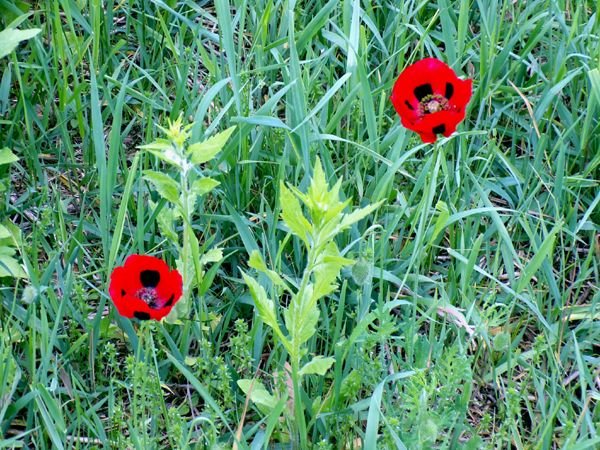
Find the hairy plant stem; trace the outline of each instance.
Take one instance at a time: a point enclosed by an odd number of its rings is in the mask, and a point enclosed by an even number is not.
[[[298,337],[304,315],[304,292],[310,281],[310,277],[313,271],[314,267],[320,240],[317,232],[317,238],[313,244],[308,250],[307,261],[307,265],[304,271],[299,290],[296,295],[296,299],[294,306],[294,328],[292,337],[293,349],[293,354],[290,355],[291,363],[291,373],[294,396],[294,411],[297,422],[296,425],[298,436],[299,449],[303,449],[307,448],[307,433],[305,413],[302,405],[301,390],[302,386],[299,372],[301,359],[300,344],[298,341]]]
[[[191,225],[192,221],[190,207],[191,196],[194,194],[191,192],[189,176],[191,167],[185,156],[184,149],[177,145],[177,152],[181,155],[182,161],[182,170],[180,178],[181,202],[181,212],[183,223],[183,237],[181,253],[183,276],[183,300],[186,306],[186,314],[189,310],[190,306],[191,289],[193,277],[193,264],[191,252],[191,234],[193,231]]]

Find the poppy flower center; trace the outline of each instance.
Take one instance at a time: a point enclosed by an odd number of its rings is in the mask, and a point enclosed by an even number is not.
[[[418,108],[420,115],[431,114],[450,109],[450,106],[448,102],[448,99],[438,94],[431,94],[422,98],[419,103],[419,108]]]
[[[161,307],[157,293],[154,288],[142,288],[137,292],[136,296],[143,301],[152,309],[160,309]]]

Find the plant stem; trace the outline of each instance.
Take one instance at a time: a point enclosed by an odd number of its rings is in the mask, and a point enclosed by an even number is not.
[[[301,384],[299,372],[299,364],[300,360],[299,357],[293,357],[291,363],[291,372],[294,395],[294,413],[296,420],[296,430],[298,434],[297,444],[299,441],[299,449],[307,449],[307,433],[305,417],[301,396]]]
[[[189,207],[191,191],[190,193],[189,178],[190,168],[186,159],[182,158],[184,164],[180,179],[181,198],[182,204],[181,209],[183,224],[183,239],[181,252],[183,275],[184,280],[183,285],[183,300],[185,303],[185,313],[189,312],[190,304],[191,285],[193,277],[190,264],[192,260],[190,252],[191,246],[191,235],[192,231],[191,224],[191,212]],[[177,149],[183,157],[184,153],[182,148]]]

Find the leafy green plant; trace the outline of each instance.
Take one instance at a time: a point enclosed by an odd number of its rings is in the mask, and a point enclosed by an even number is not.
[[[306,263],[299,285],[293,285],[273,270],[269,269],[258,250],[250,255],[249,266],[265,274],[276,287],[279,296],[287,295],[291,298],[288,307],[282,308],[283,328],[280,323],[274,301],[269,298],[264,287],[253,277],[242,274],[254,301],[259,317],[273,330],[276,341],[280,342],[288,352],[291,382],[293,387],[294,417],[300,447],[305,449],[307,432],[301,386],[303,377],[310,374],[324,375],[334,362],[334,358],[317,355],[307,360],[307,342],[316,332],[319,316],[318,300],[333,293],[337,287],[336,280],[343,267],[353,264],[354,260],[342,256],[335,242],[335,237],[355,223],[364,218],[380,206],[381,202],[364,207],[347,214],[342,213],[351,204],[351,200],[340,201],[341,178],[330,190],[319,159],[317,159],[311,183],[306,194],[292,186],[287,187],[281,181],[279,198],[281,209],[281,218],[291,234],[299,238],[306,250]],[[254,401],[258,400],[258,396],[265,397],[265,388],[255,380],[240,380],[238,384]],[[302,209],[303,204],[307,214]]]
[[[183,276],[183,298],[175,306],[168,319],[172,321],[187,315],[190,309],[190,299],[192,290],[201,284],[204,277],[204,268],[207,263],[222,261],[222,250],[213,249],[201,255],[199,243],[192,226],[194,210],[199,198],[207,194],[219,185],[218,181],[206,175],[201,165],[210,161],[220,152],[236,127],[232,127],[202,142],[188,144],[193,124],[183,125],[181,116],[174,121],[169,121],[168,129],[159,127],[167,137],[157,139],[151,143],[140,147],[154,155],[178,171],[178,177],[154,170],[144,170],[144,178],[152,184],[160,196],[173,206],[164,209],[159,220],[159,225],[164,236],[175,244],[179,251],[178,265]],[[177,222],[181,223],[183,229],[181,241],[175,227]]]
[[[27,278],[27,275],[15,257],[20,240],[20,230],[9,221],[4,221],[0,226],[0,277]],[[8,148],[2,148],[0,151],[0,186],[0,194],[5,192],[8,189],[9,177],[1,175],[4,171],[4,167],[14,162],[18,161],[19,158]]]

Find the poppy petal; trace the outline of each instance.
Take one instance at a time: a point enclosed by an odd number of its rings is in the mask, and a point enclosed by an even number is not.
[[[436,113],[423,116],[421,119],[411,124],[411,127],[407,127],[417,132],[434,134],[439,133],[449,137],[455,131],[458,124],[463,120],[465,116],[464,112],[441,111]]]
[[[465,80],[459,80],[455,85],[455,90],[454,95],[450,102],[450,104],[460,110],[464,109],[468,103],[472,95],[472,80],[469,79]]]

